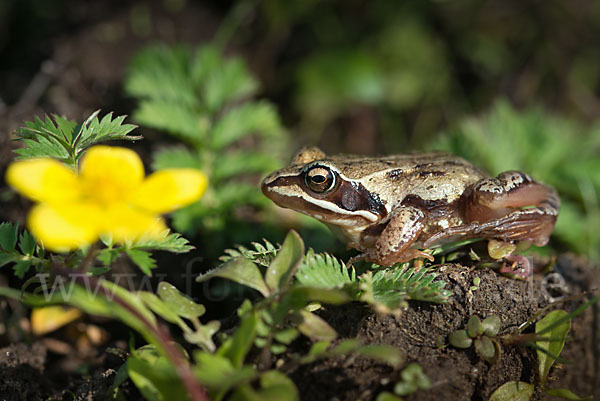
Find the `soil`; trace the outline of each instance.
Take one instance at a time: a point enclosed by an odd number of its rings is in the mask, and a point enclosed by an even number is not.
[[[571,255],[562,255],[551,276],[536,275],[526,281],[503,277],[490,270],[477,270],[461,265],[445,265],[439,269],[440,277],[446,281],[454,294],[448,303],[439,305],[413,301],[399,316],[374,314],[366,305],[353,304],[327,309],[321,315],[344,337],[357,337],[365,344],[375,343],[393,345],[405,351],[407,362],[419,362],[432,384],[431,389],[418,391],[404,399],[416,401],[443,400],[487,400],[494,390],[507,381],[519,381],[535,383],[537,379],[537,359],[535,351],[529,347],[513,345],[502,345],[501,359],[492,366],[477,355],[472,347],[465,350],[446,345],[448,336],[452,331],[464,328],[470,316],[476,315],[482,318],[492,315],[500,316],[502,328],[499,334],[514,333],[517,327],[549,304],[551,296],[556,297],[580,294],[598,289],[598,279],[584,261]],[[373,399],[383,390],[392,391],[395,383],[400,380],[400,372],[384,365],[362,358],[349,358],[321,361],[297,369],[291,376],[299,387],[302,400],[340,400]],[[597,340],[598,324],[597,307],[591,307],[573,321],[571,332],[562,354],[568,363],[552,367],[548,388],[566,388],[583,397],[599,393],[598,368],[600,345]],[[582,303],[582,299],[558,305],[570,312]],[[532,400],[549,400],[555,399],[538,390]],[[474,277],[479,277],[481,282],[478,290],[470,291]]]

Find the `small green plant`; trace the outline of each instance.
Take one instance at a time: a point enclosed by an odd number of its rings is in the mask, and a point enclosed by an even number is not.
[[[278,156],[285,147],[285,139],[278,115],[273,105],[266,101],[252,100],[259,88],[259,84],[251,74],[242,60],[234,57],[225,58],[216,46],[206,45],[196,49],[185,46],[170,47],[164,46],[153,46],[140,51],[131,63],[125,85],[128,94],[138,99],[139,103],[133,116],[140,123],[164,132],[182,141],[180,145],[158,149],[153,156],[153,166],[157,168],[188,167],[202,169],[209,177],[209,187],[203,201],[178,211],[173,215],[173,224],[177,230],[189,233],[200,231],[224,229],[228,222],[236,221],[233,217],[234,212],[245,206],[264,207],[270,203],[256,190],[258,178],[281,165]]]
[[[452,332],[449,336],[449,341],[452,346],[459,348],[468,348],[474,345],[477,354],[491,364],[496,363],[500,357],[501,353],[501,346],[496,338],[501,326],[501,322],[498,316],[493,315],[481,320],[478,316],[474,315],[468,319],[466,328]]]
[[[427,390],[431,388],[431,383],[428,377],[423,373],[422,368],[419,364],[414,362],[409,364],[401,371],[401,380],[396,383],[394,387],[394,394],[387,392],[382,392],[377,396],[376,401],[400,401],[403,399],[399,396],[407,396],[412,394],[418,390]]]

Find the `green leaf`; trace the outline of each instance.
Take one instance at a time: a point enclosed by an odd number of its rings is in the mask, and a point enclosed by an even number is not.
[[[146,360],[133,356],[128,358],[127,363],[127,369],[129,377],[143,395],[145,399],[152,401],[182,401],[187,400],[187,395],[175,370],[165,358],[158,355],[154,358]]]
[[[295,286],[287,292],[286,296],[298,297],[298,299],[302,299],[301,303],[303,304],[309,302],[318,302],[330,304],[343,304],[352,301],[353,299],[348,293],[342,290],[316,287]]]
[[[302,240],[295,230],[290,230],[287,235],[281,248],[275,258],[267,269],[265,276],[265,281],[271,292],[276,292],[284,290],[289,284],[291,277],[293,277],[298,266],[302,260],[304,253],[304,245]]]
[[[210,123],[208,116],[199,115],[196,111],[186,105],[169,100],[157,99],[145,100],[140,103],[133,116],[135,120],[146,126],[165,131],[169,133],[193,144],[201,144],[206,140]]]
[[[178,233],[170,233],[167,231],[155,238],[144,238],[137,241],[131,245],[131,249],[140,249],[164,251],[175,253],[184,253],[188,252],[194,248],[187,239],[183,237]]]
[[[135,249],[127,249],[126,253],[135,264],[141,269],[144,274],[151,276],[151,270],[156,268],[156,261],[152,257],[150,253],[146,251]]]
[[[458,330],[453,332],[449,336],[449,341],[452,346],[465,349],[471,347],[473,340],[468,334],[466,330]]]
[[[275,370],[271,370],[261,374],[260,379],[261,390],[259,400],[296,401],[299,400],[299,394],[293,381],[283,373]]]
[[[229,58],[225,63],[215,70],[211,72],[204,84],[203,98],[208,110],[214,113],[223,107],[226,103],[230,103],[251,95],[258,89],[258,82],[251,76],[241,59],[233,58]]]
[[[14,273],[17,277],[22,279],[25,275],[32,265],[32,261],[30,260],[19,260],[13,267]]]
[[[219,277],[231,280],[259,291],[264,297],[268,297],[271,293],[266,284],[259,269],[253,262],[243,257],[238,257],[238,258],[231,260],[217,268],[210,271],[200,276],[195,280],[198,282],[202,282],[215,277]]]
[[[243,246],[238,246],[234,249],[226,249],[225,254],[219,258],[220,261],[227,262],[235,258],[244,257],[263,266],[268,267],[277,254],[279,248],[275,246],[267,240],[263,240],[264,245],[255,241],[251,243],[254,249],[249,249]]]
[[[494,343],[490,338],[486,336],[481,337],[474,340],[474,347],[478,355],[484,359],[491,364],[494,364],[497,360],[499,356],[497,349]]]
[[[1,267],[9,263],[15,262],[16,261],[20,258],[19,255],[14,254],[0,253],[0,267]]]
[[[294,328],[288,328],[279,331],[275,333],[274,338],[280,343],[287,345],[291,344],[300,334],[298,330]]]
[[[34,236],[26,230],[20,235],[19,242],[19,247],[21,251],[24,255],[33,256],[37,244]]]
[[[192,151],[180,146],[176,147],[163,148],[153,153],[153,163],[152,165],[154,170],[159,170],[169,168],[188,168],[203,169],[204,165],[199,155]]]
[[[401,396],[406,396],[411,394],[420,389],[424,389],[425,390],[431,388],[431,383],[428,377],[423,373],[422,368],[418,363],[409,363],[403,370],[401,374],[402,380],[395,385],[394,389],[394,393]]]
[[[550,337],[558,340],[552,341],[536,341],[537,346],[548,351],[547,353],[537,350],[539,374],[541,383],[544,384],[546,381],[551,367],[556,359],[550,355],[559,356],[564,346],[567,334],[571,326],[571,321],[567,320],[555,326],[551,331],[547,333]],[[550,312],[536,323],[535,330],[536,334],[546,334],[545,329],[567,315],[567,312],[560,310],[555,310]]]
[[[214,320],[202,325],[196,327],[196,331],[192,332],[184,332],[184,337],[187,342],[198,345],[207,351],[212,352],[216,351],[216,346],[213,341],[212,337],[219,331],[220,327],[220,322]]]
[[[273,106],[268,102],[259,102],[245,103],[242,105],[228,110],[218,121],[215,125],[211,133],[211,147],[218,150],[223,148],[231,144],[237,140],[250,133],[258,133],[265,137],[275,136],[282,130],[277,113]]]
[[[16,245],[18,236],[18,225],[10,223],[2,223],[0,226],[0,247],[2,250],[10,252],[15,250]]]
[[[158,286],[157,292],[160,299],[164,302],[178,315],[187,319],[194,319],[203,315],[206,311],[204,306],[196,303],[182,293],[173,285],[162,280]]]
[[[399,397],[391,393],[385,391],[378,394],[377,397],[375,401],[402,401],[402,398]]]
[[[249,382],[257,377],[257,371],[253,368],[249,366],[243,366],[237,369],[231,364],[230,360],[220,355],[207,353],[207,352],[198,351],[193,354],[196,361],[194,367],[194,371],[200,382],[207,387],[210,393],[210,399],[217,401],[221,399],[229,389],[239,386],[241,384]]]
[[[515,381],[511,381],[505,383],[495,390],[490,397],[488,401],[529,401],[534,392],[534,385],[528,383]]]
[[[171,307],[154,294],[150,292],[141,291],[136,294],[142,299],[142,300],[154,313],[158,315],[164,319],[168,322],[176,324],[181,328],[185,330],[190,330],[189,328],[176,312],[171,309]]]
[[[253,343],[256,336],[258,318],[254,312],[250,312],[242,316],[241,324],[232,337],[225,341],[222,346],[218,349],[217,354],[226,358],[230,361],[233,367],[240,368],[243,364],[243,362]]]
[[[544,388],[544,392],[549,395],[555,397],[559,397],[567,400],[576,401],[584,401],[593,400],[595,396],[580,397],[575,394],[570,390],[565,388],[554,389],[550,389]]]
[[[472,315],[469,319],[467,325],[467,332],[470,338],[475,338],[479,336],[483,333],[483,329],[484,329],[478,316],[474,315]]]
[[[364,346],[357,348],[355,352],[360,355],[369,357],[385,363],[395,368],[397,368],[404,362],[405,358],[404,353],[401,349],[391,346],[387,345],[373,344],[369,344]]]
[[[362,300],[371,303],[379,310],[383,312],[389,312],[399,308],[403,307],[408,299],[418,300],[439,303],[444,303],[452,293],[442,288],[447,284],[442,281],[435,281],[437,273],[429,273],[429,269],[421,267],[418,272],[413,268],[406,267],[405,265],[401,265],[388,268],[381,268],[374,273],[369,272],[361,276],[359,280],[361,289],[363,290]]]
[[[328,254],[316,254],[311,248],[302,261],[295,276],[299,283],[306,286],[313,287],[336,288],[356,281],[356,275],[354,267],[347,268],[343,262]]]
[[[491,315],[493,316],[489,316],[482,321],[481,324],[483,328],[483,334],[493,337],[497,335],[501,327],[501,322],[499,317],[495,315]]]
[[[331,341],[337,338],[337,332],[324,320],[318,316],[306,310],[302,309],[299,311],[302,321],[298,326],[299,331],[303,334],[309,337],[315,341]]]

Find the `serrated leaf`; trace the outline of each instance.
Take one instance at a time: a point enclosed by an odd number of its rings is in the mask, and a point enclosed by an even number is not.
[[[279,249],[267,240],[264,240],[264,245],[255,241],[251,243],[254,249],[249,249],[240,245],[233,249],[225,249],[225,255],[219,257],[219,261],[226,262],[238,257],[244,257],[267,268],[276,255]]]
[[[489,401],[529,401],[534,392],[534,385],[528,383],[515,381],[511,381],[505,383],[495,390],[490,396]]]
[[[201,170],[205,167],[199,155],[183,147],[179,146],[175,147],[163,148],[153,153],[153,163],[152,165],[154,170],[159,170],[167,168],[193,168]]]
[[[302,309],[298,311],[302,318],[302,322],[298,326],[299,331],[306,336],[316,341],[334,341],[337,337],[337,332],[324,320],[318,316],[306,310]]]
[[[273,136],[280,132],[281,128],[277,112],[271,104],[266,102],[249,102],[229,110],[218,120],[211,132],[211,146],[216,149],[221,149],[231,144],[242,137],[250,133],[257,133],[265,137]]]
[[[127,249],[125,252],[130,258],[142,271],[145,275],[151,276],[151,270],[156,268],[156,261],[154,260],[149,252],[137,249]]]
[[[145,291],[138,291],[137,295],[153,312],[168,322],[177,324],[181,328],[186,328],[187,331],[189,328],[172,308],[153,293]]]
[[[540,335],[542,331],[551,338],[557,340],[551,341],[536,341],[537,346],[549,352],[547,354],[537,349],[538,365],[540,380],[542,384],[546,382],[550,369],[556,359],[550,355],[559,356],[564,346],[567,334],[571,326],[571,321],[567,320],[551,329],[548,333],[543,330],[566,316],[567,312],[560,310],[555,310],[550,312],[543,318],[538,321],[535,326],[535,333]]]
[[[265,274],[265,281],[271,292],[277,292],[286,289],[297,268],[302,260],[304,253],[304,245],[302,240],[295,230],[290,230],[286,236],[281,248],[274,259],[269,266]]]
[[[151,238],[149,237],[141,239],[131,245],[131,249],[142,249],[164,251],[175,253],[184,253],[188,252],[194,248],[187,239],[183,237],[178,233],[170,233],[168,230],[155,238]]]
[[[268,297],[271,293],[266,284],[258,267],[251,261],[243,257],[238,257],[200,276],[195,280],[198,282],[202,282],[214,277],[219,277],[231,280],[259,291],[264,297]]]
[[[339,287],[356,281],[356,276],[354,267],[347,268],[343,262],[328,254],[316,254],[311,249],[302,261],[294,277],[304,286],[332,288]]]
[[[33,256],[35,249],[37,244],[34,236],[26,230],[21,233],[19,240],[19,247],[21,251],[24,255]]]
[[[33,265],[31,260],[20,260],[13,266],[14,274],[19,278],[23,278],[32,266]]]
[[[274,170],[279,165],[279,161],[269,154],[245,150],[223,154],[220,162],[215,165],[212,177],[214,180],[219,181],[243,174],[264,173]]]
[[[18,236],[18,225],[10,223],[2,223],[0,226],[0,248],[5,251],[11,252],[15,250],[16,245]]]
[[[145,100],[140,103],[133,116],[135,120],[146,126],[165,131],[189,142],[193,144],[199,144],[206,140],[210,123],[208,116],[202,116],[186,105],[166,100],[155,99],[151,100]]]
[[[204,306],[196,303],[179,291],[176,287],[169,283],[162,281],[158,286],[157,293],[161,300],[165,302],[176,314],[187,319],[193,319],[202,316],[206,311]]]
[[[202,96],[207,107],[213,113],[217,111],[227,103],[234,102],[252,94],[257,90],[258,86],[257,82],[248,71],[245,65],[240,59],[234,58],[230,58],[219,68],[213,71],[204,83],[204,90]]]

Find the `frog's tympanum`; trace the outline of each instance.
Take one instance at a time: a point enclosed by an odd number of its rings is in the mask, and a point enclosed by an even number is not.
[[[526,174],[516,171],[503,172],[493,179],[462,158],[447,153],[429,153],[374,157],[347,155],[328,156],[316,148],[302,148],[293,158],[290,166],[277,171],[265,178],[262,184],[263,193],[280,206],[293,209],[322,221],[351,246],[363,253],[359,258],[387,266],[419,257],[434,259],[421,249],[469,238],[480,238],[511,242],[527,241],[541,247],[548,242],[557,217],[560,202],[555,190],[534,180]]]

